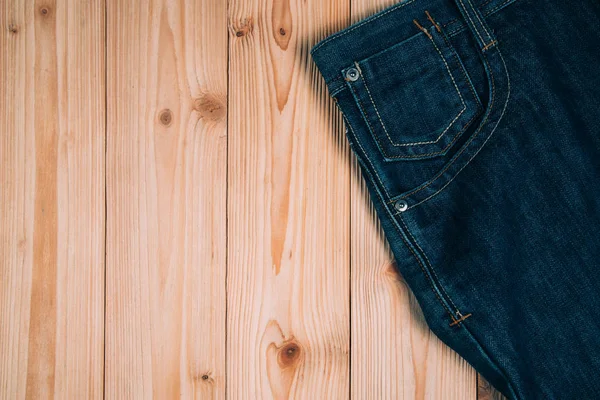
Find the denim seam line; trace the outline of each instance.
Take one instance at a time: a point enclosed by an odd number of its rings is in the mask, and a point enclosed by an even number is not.
[[[431,271],[436,280],[438,285],[448,301],[452,306],[457,317],[462,317],[463,315],[460,310],[453,301],[451,297],[447,292],[442,284],[440,279],[435,270],[430,260],[425,252],[419,244],[404,221],[402,217],[398,216],[399,220],[410,237],[415,246],[417,247],[424,258],[426,263]],[[456,320],[453,316],[453,322],[457,322],[458,325],[460,325],[461,321]]]
[[[473,97],[476,101],[478,105],[478,109],[477,114],[479,114],[480,109],[481,111],[482,104],[480,99],[475,92],[473,83],[471,79],[468,75],[465,68],[460,59],[455,49],[450,42],[444,30],[440,30],[441,35],[445,42],[448,48],[450,48],[463,74],[463,76],[471,92]]]
[[[478,30],[476,25],[473,21],[470,15],[469,11],[466,11],[464,12],[471,23],[477,35],[482,43],[484,44],[486,43],[481,36],[481,35]],[[460,0],[459,1],[464,9],[466,10],[466,7],[463,2],[464,1]]]
[[[484,46],[481,51],[485,51],[488,49],[497,42],[496,41],[492,35],[488,30],[488,28],[482,19],[481,15],[480,17],[481,12],[472,4],[471,0],[467,0],[471,6],[476,18],[479,22],[484,31],[488,38],[488,43],[483,42]],[[462,0],[460,0],[461,2],[462,4]]]
[[[451,307],[442,299],[442,295],[439,289],[440,285],[438,281],[434,279],[432,274],[427,272],[428,270],[419,259],[413,248],[408,241],[405,233],[399,225],[397,220],[393,216],[393,214],[390,210],[383,197],[379,188],[380,186],[385,192],[385,188],[376,173],[375,174],[376,178],[379,183],[379,185],[374,184],[377,194],[388,214],[391,218],[395,226],[398,231],[403,242],[407,248],[411,253],[424,274],[424,278],[427,280],[432,291],[444,309],[449,315],[452,320],[455,321],[454,314],[450,309]],[[365,151],[360,142],[352,126],[344,116],[344,120],[346,120],[347,126],[353,137],[361,148],[363,152]],[[364,168],[364,170],[372,179],[373,177],[369,168]],[[360,163],[366,166],[361,156],[357,154],[357,158]],[[374,172],[376,170],[368,157],[365,157]],[[386,191],[387,198],[389,196]]]
[[[334,97],[339,93],[346,89],[346,87],[344,86],[340,86],[340,87],[336,89],[332,92],[330,92],[330,96],[333,97]]]

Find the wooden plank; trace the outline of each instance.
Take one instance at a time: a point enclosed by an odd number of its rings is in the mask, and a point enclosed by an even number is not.
[[[340,116],[334,113],[335,106],[325,93],[325,87],[308,53],[312,45],[347,22],[349,14],[348,1],[292,0],[275,1],[268,7],[258,0],[231,0],[230,5],[230,80],[228,212],[228,315],[227,323],[228,348],[228,396],[232,398],[262,399],[307,398],[332,399],[347,398],[349,391],[349,176],[348,153]]]
[[[0,192],[0,398],[102,398],[103,392],[104,230],[104,156],[105,120],[104,3],[69,0],[37,1],[10,0],[0,2]]]
[[[146,3],[111,0],[107,4],[108,112],[107,155],[107,251],[106,392],[107,398],[223,398],[225,386],[226,158],[227,32],[226,1],[158,0]]]
[[[351,364],[352,398],[361,399],[416,399],[427,398],[450,399],[473,399],[476,395],[476,377],[471,367],[460,357],[446,346],[428,329],[419,306],[411,291],[395,269],[393,257],[377,219],[357,163],[353,155],[351,225],[352,325],[352,345]],[[352,21],[358,21],[397,2],[397,0],[352,0]]]

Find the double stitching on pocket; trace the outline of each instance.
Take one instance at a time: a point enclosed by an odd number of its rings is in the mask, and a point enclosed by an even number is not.
[[[481,103],[476,93],[461,61],[444,34],[432,27],[427,31],[419,33],[382,51],[357,62],[341,71],[372,136],[385,161],[432,158],[446,153],[482,110]]]

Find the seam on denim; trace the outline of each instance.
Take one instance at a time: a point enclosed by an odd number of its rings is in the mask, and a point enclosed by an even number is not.
[[[459,69],[463,72],[463,76],[471,92],[473,97],[478,105],[478,110],[481,109],[481,101],[475,92],[473,84],[470,78],[467,73],[465,68],[460,59],[456,51],[452,45],[449,41],[444,32],[442,32],[442,36],[448,48],[450,49],[459,65]]]
[[[325,83],[328,87],[329,86],[334,83],[338,81],[344,81],[343,77],[339,76],[341,75],[336,75],[336,76],[328,81],[325,81]]]
[[[457,176],[476,156],[481,150],[493,135],[503,118],[508,105],[510,99],[511,87],[510,82],[510,78],[506,64],[504,58],[498,47],[498,51],[505,69],[506,74],[507,78],[507,98],[505,102],[503,110],[494,128],[484,142],[471,157],[466,164],[461,167],[451,179],[447,182],[437,191],[431,195],[419,202],[413,205],[411,208],[423,203],[428,200],[432,198],[438,194],[446,188]]]
[[[384,207],[394,224],[399,233],[400,238],[411,253],[421,269],[424,275],[425,280],[427,281],[432,291],[444,309],[450,316],[453,321],[455,320],[454,315],[442,298],[436,289],[437,286],[440,286],[438,282],[434,282],[433,278],[428,273],[417,255],[405,236],[400,226],[388,207],[376,185],[374,185],[376,189],[377,195],[382,202]],[[360,144],[351,125],[349,125],[350,130],[359,144]],[[365,158],[369,163],[375,172],[373,165],[368,157]],[[365,169],[367,174],[371,175],[370,169]]]
[[[518,0],[506,0],[506,1],[492,9],[493,10],[489,10],[486,14],[486,16],[491,14],[495,12],[506,5],[512,2],[516,2]]]
[[[343,118],[346,122],[348,128],[352,134],[362,151],[365,155],[365,157],[371,166],[379,184],[385,193],[388,199],[390,196],[380,177],[368,156],[367,157],[367,153],[362,145],[358,136],[355,132],[352,126],[349,121],[346,117],[343,112],[341,113]]]
[[[481,42],[481,43],[485,44],[485,41],[482,37],[478,30],[476,25],[471,17],[469,12],[467,8],[462,0],[459,0],[464,10],[467,17],[471,23],[475,32],[479,38]]]
[[[433,292],[446,311],[451,317],[454,321],[454,316],[452,312],[444,302],[438,292],[435,288],[436,286],[440,286],[438,282],[433,282],[433,278],[428,276],[428,275],[423,264],[417,255],[415,251],[407,240],[403,236],[401,231],[400,236],[407,247],[420,267]]]
[[[353,86],[349,84],[349,86],[354,95],[355,101],[358,105],[361,111],[361,114],[363,119],[367,125],[369,131],[372,137],[376,140],[378,148],[380,149],[383,154],[387,156],[374,130],[369,121],[369,119],[358,94]]]
[[[436,155],[441,154],[451,147],[462,134],[468,128],[475,118],[476,118],[480,115],[477,111],[468,122],[467,121],[461,129],[454,137],[450,143],[440,151],[414,155],[408,156],[400,156],[403,158],[416,158]],[[481,109],[478,105],[477,110]],[[400,158],[399,156],[394,158]],[[394,199],[397,200],[399,199]]]
[[[443,286],[432,264],[427,255],[419,244],[415,237],[413,235],[401,216],[398,214],[398,218],[404,227],[405,230],[411,238],[413,242],[417,247],[425,259],[427,265],[437,281],[437,283],[441,290],[445,295],[449,302],[458,314],[462,315],[458,308],[452,300],[452,299],[446,291]]]
[[[448,170],[466,149],[471,142],[476,138],[486,124],[487,120],[489,117],[493,108],[495,101],[495,81],[493,73],[491,69],[485,53],[482,53],[483,58],[485,63],[490,70],[490,74],[492,86],[492,98],[490,102],[489,110],[487,114],[477,130],[462,148],[446,166],[424,185],[397,198],[395,198],[391,201],[396,201],[413,195],[426,188],[432,184],[440,178],[446,170]],[[415,205],[409,208],[415,207]],[[498,49],[500,54],[499,47]]]
[[[453,76],[445,59],[436,44],[434,43],[432,38],[430,38],[431,41],[444,63],[450,77],[463,106],[462,110],[459,112],[449,124],[435,140],[409,143],[395,143],[391,137],[382,119],[368,87],[367,81],[359,68],[359,72],[362,78],[368,95],[378,117],[379,121],[392,145],[396,147],[401,147],[418,145],[433,144],[438,142],[459,117],[463,114],[467,107],[461,94],[457,86]]]
[[[345,86],[341,86],[333,92],[330,92],[330,96],[333,97],[342,91],[346,89],[346,87]]]
[[[317,51],[321,47],[330,41],[334,39],[339,38],[347,34],[364,25],[372,22],[392,12],[402,8],[407,5],[412,3],[417,0],[409,0],[403,3],[398,3],[397,5],[382,13],[377,15],[374,15],[370,18],[368,18],[353,27],[333,35],[323,41],[310,51],[311,54]]]
[[[460,65],[460,61],[457,53],[452,49],[454,56],[459,64],[459,69],[461,70],[473,97],[477,104],[477,110],[472,117],[462,128],[449,144],[443,149],[439,152],[429,153],[425,154],[421,154],[414,156],[404,156],[405,158],[414,157],[422,157],[442,153],[454,143],[460,136],[471,124],[479,115],[479,110],[481,110],[481,105],[480,101],[476,95],[472,84],[467,75],[466,71],[463,66]],[[452,46],[451,45],[444,35],[441,37],[443,37],[448,46]],[[393,203],[399,199],[395,198],[388,203]],[[395,214],[396,216],[399,212]]]
[[[498,43],[497,40],[492,40],[492,41],[482,48],[483,53],[484,52],[488,50],[492,47]]]
[[[482,20],[479,14],[478,8],[475,7],[471,1],[472,0],[467,0],[471,6],[472,9],[475,16],[480,23],[484,31],[487,35],[487,36],[490,41],[493,40],[493,39],[488,30],[485,24]]]

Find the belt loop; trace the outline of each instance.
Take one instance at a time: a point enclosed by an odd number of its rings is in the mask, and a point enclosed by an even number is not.
[[[493,47],[497,42],[491,30],[479,10],[473,5],[472,0],[455,0],[456,3],[467,25],[468,25],[480,47],[481,51],[484,52]]]

